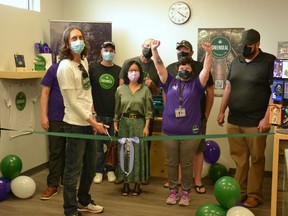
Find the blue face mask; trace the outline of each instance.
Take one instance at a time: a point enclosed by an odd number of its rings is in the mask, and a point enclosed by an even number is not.
[[[79,54],[81,54],[85,47],[85,44],[83,40],[76,40],[78,41],[73,41],[70,43],[71,49],[74,53]]]
[[[102,59],[108,62],[112,62],[115,56],[115,53],[107,52],[103,52],[102,57],[104,58]]]

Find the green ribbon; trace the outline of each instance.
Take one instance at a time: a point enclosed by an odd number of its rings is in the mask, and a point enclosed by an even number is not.
[[[265,136],[272,135],[275,133],[270,132],[269,133],[265,133],[247,134],[218,134],[198,135],[177,135],[172,136],[162,135],[158,135],[143,137],[139,137],[140,141],[153,141],[174,140],[184,140],[205,139],[212,139],[225,138],[240,137],[244,137]],[[111,139],[107,136],[103,135],[96,135],[76,134],[67,133],[49,132],[38,132],[36,131],[32,133],[40,134],[44,134],[52,136],[57,136],[75,138],[87,139],[100,140],[109,140]],[[115,141],[119,139],[119,137],[111,136],[112,140]]]
[[[274,132],[268,132],[268,133],[242,134],[217,134],[195,135],[175,135],[171,136],[165,135],[158,135],[143,137],[139,137],[140,141],[153,141],[174,140],[185,140],[204,139],[208,139],[229,138],[246,137],[265,136],[274,135]],[[55,136],[73,138],[85,139],[100,140],[111,140],[108,136],[104,135],[96,135],[80,134],[70,133],[50,132],[38,131],[30,132],[32,131],[28,131],[26,132],[37,134],[42,134],[44,135]],[[120,137],[113,136],[111,137],[113,141],[117,141]],[[0,130],[12,131],[16,131],[16,130],[4,128],[0,128]]]

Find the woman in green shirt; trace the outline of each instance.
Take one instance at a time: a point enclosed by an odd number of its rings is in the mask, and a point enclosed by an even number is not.
[[[153,114],[152,113],[153,101],[151,93],[148,87],[143,84],[144,74],[141,65],[135,61],[129,61],[124,68],[124,85],[119,86],[115,94],[115,106],[114,129],[116,134],[118,132],[119,137],[123,137],[121,144],[118,145],[118,164],[116,170],[116,176],[118,181],[124,181],[122,192],[122,195],[125,196],[129,194],[129,183],[131,182],[135,183],[134,189],[132,194],[136,196],[141,193],[141,182],[147,182],[149,177],[149,158],[147,142],[143,141],[138,142],[137,139],[129,139],[135,137],[149,136],[149,124]]]

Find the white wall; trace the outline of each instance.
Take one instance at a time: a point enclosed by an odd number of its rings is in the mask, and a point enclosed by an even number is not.
[[[141,54],[141,43],[147,38],[153,37],[161,40],[160,53],[165,65],[176,60],[175,42],[184,39],[189,40],[196,49],[197,46],[197,34],[198,28],[223,28],[232,27],[255,28],[261,33],[261,46],[263,50],[276,55],[277,41],[288,41],[288,31],[286,27],[288,2],[281,0],[272,1],[268,0],[258,1],[248,0],[236,1],[220,0],[216,1],[210,0],[203,1],[191,0],[182,0],[189,4],[192,10],[192,17],[185,25],[175,25],[168,19],[168,10],[171,4],[178,0],[148,0],[144,1],[128,0],[112,0],[108,1],[98,0],[41,0],[41,13],[29,12],[0,5],[0,21],[1,34],[0,71],[14,70],[14,63],[13,54],[17,52],[25,54],[27,64],[32,68],[34,53],[33,44],[41,40],[49,42],[49,20],[65,20],[103,22],[112,22],[112,37],[116,45],[117,56],[116,61],[120,66],[125,59]],[[38,165],[47,160],[47,148],[43,148],[45,139],[42,135],[36,141],[34,135],[21,140],[9,141],[1,137],[0,150],[0,158],[16,149],[11,149],[14,143],[28,142],[29,144],[20,155],[25,158],[24,171]],[[219,109],[221,98],[215,98],[213,109],[208,124],[208,134],[226,134],[225,128],[217,125],[216,120]],[[221,156],[231,164],[234,164],[230,158],[226,139],[217,139],[222,151]],[[266,170],[272,170],[272,136],[268,140]],[[37,148],[38,155],[32,161],[29,151]],[[36,119],[36,129],[40,129],[39,111],[35,113]],[[0,115],[8,115],[5,109]],[[198,53],[195,49],[195,59]],[[36,104],[36,111],[40,107]]]
[[[101,22],[112,22],[112,38],[116,45],[116,61],[120,66],[125,59],[139,55],[141,51],[141,45],[144,40],[151,37],[161,40],[160,54],[165,64],[168,64],[176,60],[176,53],[175,46],[176,42],[185,39],[190,41],[195,49],[197,46],[197,38],[198,28],[227,28],[231,27],[253,28],[257,30],[261,33],[261,48],[265,51],[276,55],[278,41],[288,41],[288,31],[286,24],[288,17],[287,10],[288,2],[279,0],[272,1],[268,0],[258,1],[248,0],[236,1],[220,0],[216,1],[210,0],[203,1],[191,0],[182,0],[188,3],[192,10],[192,15],[189,21],[183,25],[175,25],[169,20],[168,13],[169,6],[177,0],[148,0],[144,1],[126,0],[112,0],[108,1],[98,0],[82,0],[81,3],[76,0],[64,0],[65,5],[69,6],[69,10],[66,10],[64,15],[67,20],[77,20]],[[221,97],[216,97],[208,124],[208,134],[226,134],[225,127],[219,127],[216,121],[221,101]],[[221,156],[231,167],[235,167],[233,162],[230,157],[227,139],[217,139],[216,141],[220,146],[222,151]],[[272,170],[272,146],[273,136],[268,137],[268,143],[266,151],[266,170]],[[196,58],[197,54],[197,50],[195,50],[194,57]]]
[[[41,13],[29,11],[12,7],[0,5],[0,24],[1,34],[0,38],[1,43],[0,60],[0,71],[15,71],[14,54],[16,53],[25,55],[26,64],[28,69],[31,70],[33,66],[34,54],[34,43],[42,41],[49,42],[50,38],[49,19],[63,19],[62,15],[63,13],[62,0],[41,0]],[[0,160],[5,156],[9,154],[16,154],[21,158],[23,165],[22,172],[47,162],[48,156],[47,137],[43,135],[39,135],[35,134],[22,136],[9,140],[7,132],[1,130],[0,151]],[[0,82],[0,112],[1,126],[9,126],[10,113],[4,102],[2,80]],[[41,131],[40,120],[40,114],[39,99],[34,107],[35,115],[35,131]],[[39,86],[39,96],[41,90],[40,79],[35,79],[31,80],[21,82],[32,82]]]

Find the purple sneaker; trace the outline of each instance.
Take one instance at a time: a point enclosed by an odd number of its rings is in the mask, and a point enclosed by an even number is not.
[[[187,191],[183,191],[182,194],[181,198],[179,202],[179,205],[182,206],[188,206],[190,204],[189,193]]]
[[[177,204],[176,203],[179,199],[179,195],[177,190],[175,189],[171,189],[168,197],[166,200],[166,204],[173,205]]]

